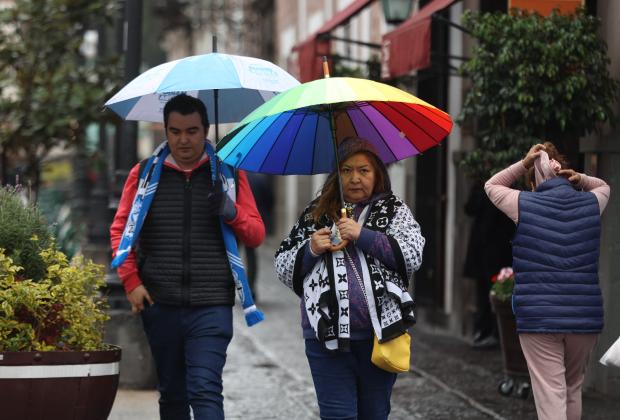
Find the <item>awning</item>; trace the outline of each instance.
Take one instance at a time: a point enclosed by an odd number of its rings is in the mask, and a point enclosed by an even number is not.
[[[559,13],[567,15],[570,14],[574,14],[577,9],[584,6],[585,0],[508,0],[508,10],[515,8],[526,10],[530,12],[536,12],[543,16],[549,16],[554,9],[558,9]]]
[[[456,0],[433,0],[394,30],[382,36],[382,78],[387,79],[404,75],[414,70],[425,68],[431,66],[431,19],[433,14],[451,5]]]
[[[331,45],[329,39],[321,39],[321,35],[328,34],[336,28],[345,23],[360,12],[375,0],[356,0],[348,6],[337,13],[310,36],[305,40],[295,45],[292,50],[298,52],[299,78],[300,82],[305,82],[314,80],[323,77],[322,62],[321,56],[330,55]]]

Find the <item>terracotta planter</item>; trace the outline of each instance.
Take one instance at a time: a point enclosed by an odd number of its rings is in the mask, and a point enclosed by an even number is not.
[[[529,375],[526,361],[521,348],[516,328],[516,320],[512,310],[511,300],[505,301],[497,299],[495,295],[491,292],[490,297],[493,310],[496,314],[503,360],[505,377],[498,387],[498,391],[503,395],[510,395],[514,390],[519,397],[526,398],[529,394]]]
[[[110,350],[87,352],[0,352],[0,403],[2,418],[11,419],[46,420],[87,419],[98,420],[107,419],[113,404],[118,386],[121,351],[119,347],[113,346]]]

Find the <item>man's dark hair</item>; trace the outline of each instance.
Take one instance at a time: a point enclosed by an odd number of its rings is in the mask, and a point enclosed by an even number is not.
[[[164,116],[164,122],[165,128],[167,128],[169,116],[171,112],[177,112],[183,115],[188,115],[196,112],[199,114],[206,131],[208,132],[209,128],[209,121],[205,104],[200,99],[187,95],[183,93],[175,96],[172,98],[165,104],[163,112]]]

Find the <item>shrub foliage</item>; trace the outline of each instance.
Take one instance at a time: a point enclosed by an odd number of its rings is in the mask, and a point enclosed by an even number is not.
[[[39,252],[52,244],[52,238],[47,224],[36,206],[29,204],[24,204],[20,195],[19,190],[12,187],[0,188],[0,248],[4,249],[4,253],[18,266],[23,268],[15,275],[19,277],[32,279],[36,281],[44,277],[46,273],[46,265]]]
[[[14,191],[4,189],[0,194],[0,351],[36,351],[69,350],[91,351],[103,348],[103,326],[108,317],[106,313],[107,303],[100,290],[104,283],[103,270],[101,266],[79,257],[70,262],[64,254],[56,249],[53,239],[48,233],[36,207],[22,203]],[[13,249],[4,248],[9,243]]]
[[[467,156],[464,163],[470,174],[480,179],[486,179],[493,173],[522,158],[532,144],[542,140],[553,141],[565,154],[572,144],[575,151],[577,139],[613,117],[613,107],[617,96],[618,82],[610,77],[608,69],[609,63],[606,44],[598,35],[600,20],[581,11],[571,16],[553,14],[548,17],[514,11],[510,14],[469,12],[464,13],[464,25],[477,41],[472,58],[462,66],[463,73],[471,78],[472,86],[465,99],[461,120],[468,120],[475,124],[479,147]]]

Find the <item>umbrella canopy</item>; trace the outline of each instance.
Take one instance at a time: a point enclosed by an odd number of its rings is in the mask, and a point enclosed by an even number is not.
[[[239,123],[218,145],[218,154],[223,161],[238,168],[250,171],[283,175],[328,173],[335,169],[334,140],[338,142],[348,136],[360,136],[372,143],[381,158],[386,164],[418,154],[438,144],[450,133],[453,122],[448,114],[416,97],[394,87],[369,80],[354,78],[329,77],[300,85],[276,96],[258,108]]]
[[[278,93],[299,85],[297,80],[281,68],[270,62],[256,58],[216,53],[209,53],[185,58],[165,63],[152,68],[135,78],[104,104],[124,119],[142,121],[163,122],[163,106],[173,96],[183,93],[200,98],[206,105],[210,121],[218,123],[238,122],[253,110]],[[217,107],[219,111],[216,119],[214,95],[218,97]]]

